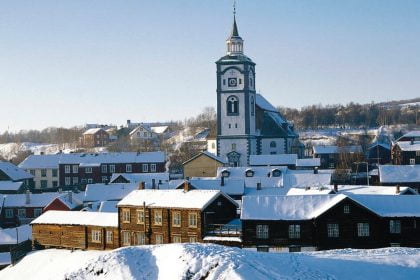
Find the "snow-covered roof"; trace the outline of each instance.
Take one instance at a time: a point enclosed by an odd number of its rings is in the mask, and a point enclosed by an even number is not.
[[[214,200],[221,195],[225,196],[229,200],[237,206],[236,202],[220,191],[214,190],[192,190],[185,192],[181,189],[177,189],[175,190],[137,190],[132,192],[119,202],[117,206],[142,206],[144,202],[148,207],[157,208],[183,208],[198,209],[202,210],[208,206]]]
[[[8,176],[11,180],[16,181],[33,178],[33,176],[27,172],[13,164],[9,162],[5,161],[0,161],[0,171],[1,171]]]
[[[118,201],[101,201],[98,210],[98,212],[103,212],[114,213],[118,212],[118,208],[117,207]]]
[[[415,130],[417,131],[411,131],[405,134],[398,139],[398,140],[402,138],[409,138],[420,137],[420,130]]]
[[[420,195],[403,195],[399,196],[383,195],[354,195],[350,198],[374,212],[383,217],[420,217]]]
[[[325,187],[321,186],[323,187],[319,187],[301,188],[290,188],[286,195],[323,195],[334,194],[334,191],[331,189],[327,187]]]
[[[100,183],[96,184],[88,184],[86,187],[84,196],[83,200],[84,202],[101,201],[120,200],[122,199],[134,190],[138,189],[138,183],[121,183],[105,184]]]
[[[214,155],[214,154],[207,151],[203,151],[198,154],[194,156],[190,159],[184,162],[183,165],[187,164],[188,163],[202,155],[204,155],[223,164],[227,164],[228,162],[226,158],[221,157]]]
[[[188,181],[193,188],[203,190],[219,190],[229,195],[244,195],[244,186],[245,184],[243,179],[233,178],[225,178],[223,187],[221,183],[221,178],[192,178]],[[183,179],[176,188],[182,188],[184,183]]]
[[[338,192],[336,193],[340,193],[348,195],[354,195],[352,194],[361,195],[399,195],[407,193],[412,194],[416,194],[418,193],[414,190],[408,187],[400,187],[399,193],[397,193],[397,189],[396,186],[377,186],[355,185],[338,185]],[[328,188],[333,189],[333,185],[329,185]]]
[[[229,172],[229,178],[242,178],[246,177],[246,171],[251,169],[254,173],[254,177],[264,178],[268,177],[268,174],[271,174],[273,170],[278,170],[282,172],[280,173],[284,173],[288,171],[288,168],[284,166],[275,167],[261,166],[258,166],[254,167],[218,167],[217,172],[217,176],[219,179],[222,175],[222,172],[227,171]]]
[[[275,187],[264,187],[260,189],[258,189],[254,187],[246,187],[244,191],[244,194],[247,196],[255,196],[253,195],[264,196],[269,195],[282,196],[286,195],[290,189],[289,188]]]
[[[313,153],[316,154],[329,154],[348,153],[363,153],[362,148],[360,145],[354,146],[343,146],[341,147],[333,145],[315,145],[317,146],[313,146]]]
[[[24,169],[45,168],[58,168],[58,164],[80,164],[86,166],[105,164],[128,163],[144,163],[151,162],[153,163],[165,161],[165,152],[155,151],[157,152],[144,152],[140,153],[134,152],[106,153],[77,153],[67,154],[45,155],[31,155],[22,162],[19,167]]]
[[[133,135],[135,134],[142,128],[150,133],[154,133],[149,125],[145,124],[140,124],[132,130],[129,134],[129,135]]]
[[[5,191],[17,191],[22,187],[23,183],[23,182],[4,181],[0,181],[0,192]]]
[[[416,141],[410,142],[412,141],[401,141],[396,143],[396,145],[398,145],[402,151],[420,151],[420,141]]]
[[[61,195],[54,199],[48,204],[44,207],[47,207],[56,200],[58,200],[65,205],[71,210],[75,209],[83,204],[83,202],[80,198],[81,195],[78,195],[72,192],[65,192],[61,194]]]
[[[320,165],[320,158],[307,158],[303,159],[296,159],[296,167],[319,167]]]
[[[291,165],[295,165],[296,163],[297,158],[297,154],[277,154],[271,155],[250,155],[249,161],[251,166],[272,166]]]
[[[102,131],[100,130],[106,131],[101,128],[91,128],[89,129],[82,134],[85,135],[95,134],[100,131]]]
[[[167,172],[163,172],[159,173],[116,173],[112,174],[110,181],[112,184],[117,178],[122,177],[129,181],[131,183],[136,183],[145,182],[147,188],[148,187],[152,185],[152,180],[155,179],[156,186],[158,184],[159,180],[163,183],[164,182],[168,182],[169,180],[169,173]]]
[[[288,196],[258,195],[253,196],[244,196],[242,199],[241,220],[309,220],[317,217],[347,197],[344,195],[292,195]]]
[[[23,225],[16,228],[14,228],[0,229],[0,245],[16,244],[27,240],[31,240],[32,238],[32,234],[31,227],[28,225]]]
[[[400,183],[420,183],[420,165],[379,165],[379,175],[381,183],[391,183],[395,184]]]
[[[268,101],[260,94],[256,94],[256,105],[262,109],[267,111],[278,112],[278,110]]]
[[[51,201],[58,197],[63,195],[57,192],[53,192],[55,193],[35,193],[25,194],[27,193],[19,194],[10,194],[4,195],[4,207],[37,207],[42,208],[49,204]],[[27,205],[26,200],[26,196],[29,195],[29,202]]]
[[[316,174],[312,173],[303,173],[291,172],[283,175],[283,187],[291,188],[294,187],[307,187],[327,185],[331,183],[331,174],[325,173],[320,173]]]
[[[31,225],[36,224],[47,224],[70,225],[82,225],[91,226],[114,227],[118,227],[118,213],[91,212],[77,211],[61,211],[51,210],[44,213],[40,216],[31,222]]]
[[[159,134],[161,134],[165,132],[168,128],[168,126],[152,126],[151,129],[154,133]]]

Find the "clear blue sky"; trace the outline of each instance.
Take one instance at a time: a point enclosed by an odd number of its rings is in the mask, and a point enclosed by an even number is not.
[[[128,119],[135,121],[155,121],[180,120],[198,114],[204,107],[216,105],[216,70],[214,62],[225,53],[225,41],[232,26],[232,0],[123,1],[107,0],[33,1],[2,0],[0,7],[0,133],[8,128],[13,131],[21,129],[79,125],[86,123],[107,123],[122,124]],[[345,1],[329,0],[239,0],[237,11],[239,33],[245,41],[245,53],[257,63],[257,88],[276,106],[298,107],[314,104],[330,104],[354,102],[364,103],[420,97],[420,0],[349,0]]]

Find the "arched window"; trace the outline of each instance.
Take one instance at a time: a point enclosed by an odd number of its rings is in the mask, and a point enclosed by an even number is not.
[[[254,98],[255,97],[251,96],[251,115],[254,116],[255,110],[255,103]]]
[[[239,102],[237,97],[235,96],[229,96],[227,100],[227,114],[230,115],[235,115],[239,114]]]
[[[275,141],[271,141],[270,144],[270,148],[276,148],[276,142]]]

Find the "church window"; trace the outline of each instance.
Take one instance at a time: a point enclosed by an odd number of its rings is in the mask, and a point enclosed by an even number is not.
[[[226,79],[223,79],[223,85],[226,85]]]
[[[232,143],[231,147],[233,152],[234,151],[236,150],[236,144],[234,143]]]
[[[250,78],[250,87],[253,87],[253,80],[254,79]]]
[[[276,142],[275,141],[271,141],[270,144],[270,148],[276,148]]]
[[[254,116],[255,112],[255,103],[253,95],[251,98],[251,115]]]
[[[229,96],[227,100],[227,114],[230,115],[234,115],[239,114],[239,102],[237,97],[235,96]]]
[[[231,128],[231,124],[229,124],[229,130]]]
[[[239,79],[239,84],[242,84],[242,79]]]
[[[238,126],[236,122],[235,124],[235,128],[238,128]]]

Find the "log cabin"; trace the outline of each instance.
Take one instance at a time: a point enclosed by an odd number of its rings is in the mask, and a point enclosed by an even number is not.
[[[85,212],[77,211],[62,211],[50,210],[36,219],[31,223],[32,229],[32,240],[34,248],[58,248],[92,250],[104,250],[119,248],[118,219],[117,213]]]
[[[134,191],[118,203],[118,213],[120,236],[120,246],[124,246],[148,244],[176,243],[187,242],[202,242],[208,232],[208,226],[218,224],[226,224],[237,217],[237,210],[238,204],[232,199],[221,191],[213,190],[191,190],[187,181],[183,190],[157,190],[149,189],[138,190]]]

